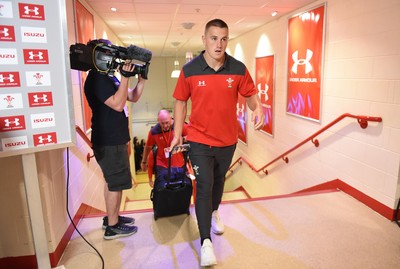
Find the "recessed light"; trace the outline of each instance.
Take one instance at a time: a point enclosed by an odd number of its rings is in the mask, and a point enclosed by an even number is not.
[[[182,24],[183,28],[188,30],[192,29],[195,24],[192,22],[185,22],[183,23]]]
[[[276,11],[272,12],[271,14],[273,17],[277,15],[279,13]]]
[[[111,11],[116,12],[117,10],[117,8],[113,7],[111,7]]]

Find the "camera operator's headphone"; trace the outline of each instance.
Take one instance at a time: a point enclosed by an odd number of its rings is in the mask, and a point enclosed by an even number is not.
[[[87,43],[87,45],[93,47],[92,53],[92,57],[93,65],[99,73],[100,72],[106,74],[108,74],[110,70],[110,67],[114,57],[111,55],[106,53],[107,51],[108,50],[102,51],[101,48],[103,46],[112,45],[112,44],[109,40],[105,39],[95,39],[97,40],[92,40]]]

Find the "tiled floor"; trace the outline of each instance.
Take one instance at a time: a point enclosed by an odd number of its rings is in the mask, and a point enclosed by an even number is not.
[[[212,236],[218,264],[215,268],[277,268],[281,269],[302,268],[366,269],[371,268],[396,269],[400,268],[400,228],[397,224],[386,219],[361,203],[341,192],[327,193],[276,199],[247,202],[227,203],[220,206],[220,214],[226,225],[226,232],[221,236]],[[190,214],[164,218],[154,221],[152,212],[128,214],[134,217],[139,228],[138,233],[129,237],[107,241],[102,238],[101,217],[83,219],[77,227],[85,237],[102,255],[106,269],[124,269],[181,268],[186,269],[199,268],[199,236],[193,206]],[[94,250],[75,233],[64,253],[59,265],[68,269],[83,268],[88,269],[101,268],[101,260]]]

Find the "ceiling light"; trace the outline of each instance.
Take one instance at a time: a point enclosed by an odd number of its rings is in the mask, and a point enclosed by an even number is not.
[[[178,78],[180,74],[179,63],[178,59],[177,61],[176,59],[174,62],[174,69],[171,74],[171,78]]]
[[[186,52],[186,63],[190,62],[193,58],[193,53],[191,52]]]
[[[182,27],[185,29],[189,30],[192,29],[192,28],[195,24],[192,22],[184,22],[183,24],[182,22]]]
[[[117,10],[117,8],[113,7],[111,7],[111,11],[116,12]]]
[[[171,45],[176,48],[180,45],[181,42],[175,41],[170,43],[172,44]]]
[[[271,14],[272,17],[276,16],[278,13],[277,11],[273,11]]]

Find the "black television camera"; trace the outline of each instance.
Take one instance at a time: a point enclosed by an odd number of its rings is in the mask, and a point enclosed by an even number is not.
[[[132,45],[126,48],[121,46],[112,45],[108,40],[104,40],[104,42],[97,40],[87,42],[87,45],[79,43],[70,46],[70,57],[71,69],[83,71],[87,71],[91,69],[96,69],[97,71],[107,73],[115,71],[118,66],[124,64],[126,60],[136,60],[140,62],[132,62],[135,66],[133,72],[128,72],[120,70],[121,74],[126,77],[133,76],[137,74],[141,75],[142,78],[147,79],[152,52],[148,50]]]

